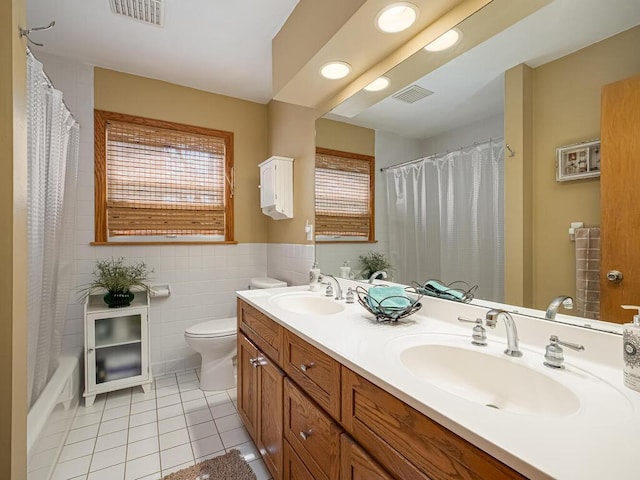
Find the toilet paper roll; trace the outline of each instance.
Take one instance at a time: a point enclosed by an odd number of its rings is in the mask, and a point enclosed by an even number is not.
[[[150,293],[151,297],[155,298],[162,297],[169,297],[171,294],[170,286],[171,285],[168,284],[164,285],[157,285],[151,286],[151,290]]]

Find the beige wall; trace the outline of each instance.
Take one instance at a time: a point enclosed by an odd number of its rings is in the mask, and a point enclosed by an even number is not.
[[[316,121],[315,127],[316,129],[316,146],[323,148],[361,154],[366,155],[375,156],[375,130],[356,126],[336,121],[321,118]]]
[[[26,362],[27,337],[26,302],[26,272],[27,268],[26,233],[27,166],[26,161],[26,74],[25,40],[19,40],[18,26],[26,26],[25,0],[8,0],[0,3],[0,126],[0,156],[3,173],[0,177],[0,263],[2,270],[0,277],[0,367],[0,446],[0,478],[17,480],[26,478],[26,447],[27,382]]]
[[[575,295],[575,262],[574,243],[570,241],[567,231],[571,222],[582,221],[588,226],[599,226],[599,178],[557,183],[555,179],[555,147],[596,138],[600,135],[600,99],[602,86],[633,75],[640,73],[640,57],[637,52],[640,41],[640,27],[636,27],[560,59],[537,68],[533,72],[533,151],[534,155],[533,174],[534,195],[533,234],[534,251],[533,266],[534,279],[533,286],[534,307],[545,308],[553,297],[560,294]]]
[[[234,199],[235,241],[243,243],[259,243],[267,241],[267,217],[263,215],[259,207],[259,171],[258,164],[267,158],[267,105],[260,104],[155,80],[104,69],[96,68],[94,74],[94,108],[234,132],[235,195]]]
[[[306,240],[305,226],[307,219],[310,223],[314,223],[314,177],[315,155],[315,128],[316,112],[312,109],[276,101],[272,101],[268,104],[269,120],[269,156],[274,155],[294,158],[293,168],[294,172],[294,218],[282,220],[268,219],[268,243],[284,243],[309,244],[315,242]]]

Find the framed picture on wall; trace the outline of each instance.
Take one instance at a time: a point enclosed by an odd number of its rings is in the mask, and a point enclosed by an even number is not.
[[[560,147],[556,148],[556,180],[559,182],[600,176],[600,140],[598,139]]]

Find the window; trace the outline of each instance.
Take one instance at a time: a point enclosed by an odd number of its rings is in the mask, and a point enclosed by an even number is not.
[[[103,111],[95,109],[95,243],[114,242],[214,242],[233,241],[233,133]]]
[[[374,241],[374,157],[346,152],[316,148],[315,187],[316,241]]]

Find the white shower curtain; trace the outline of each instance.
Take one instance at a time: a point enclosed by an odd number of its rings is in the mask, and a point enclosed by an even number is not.
[[[504,263],[503,231],[504,227],[504,144],[502,139],[493,140],[457,151],[429,157],[408,164],[390,168],[385,171],[389,228],[390,260],[395,269],[394,276],[401,283],[424,282],[429,279],[439,279],[446,283],[462,280],[471,285],[479,285],[475,297],[497,301],[503,301]]]
[[[29,53],[27,59],[28,187],[28,367],[28,400],[30,406],[36,400],[56,367],[61,347],[67,307],[71,288],[73,245],[79,140],[79,126],[63,103],[62,93],[52,88],[43,71],[42,64]]]

